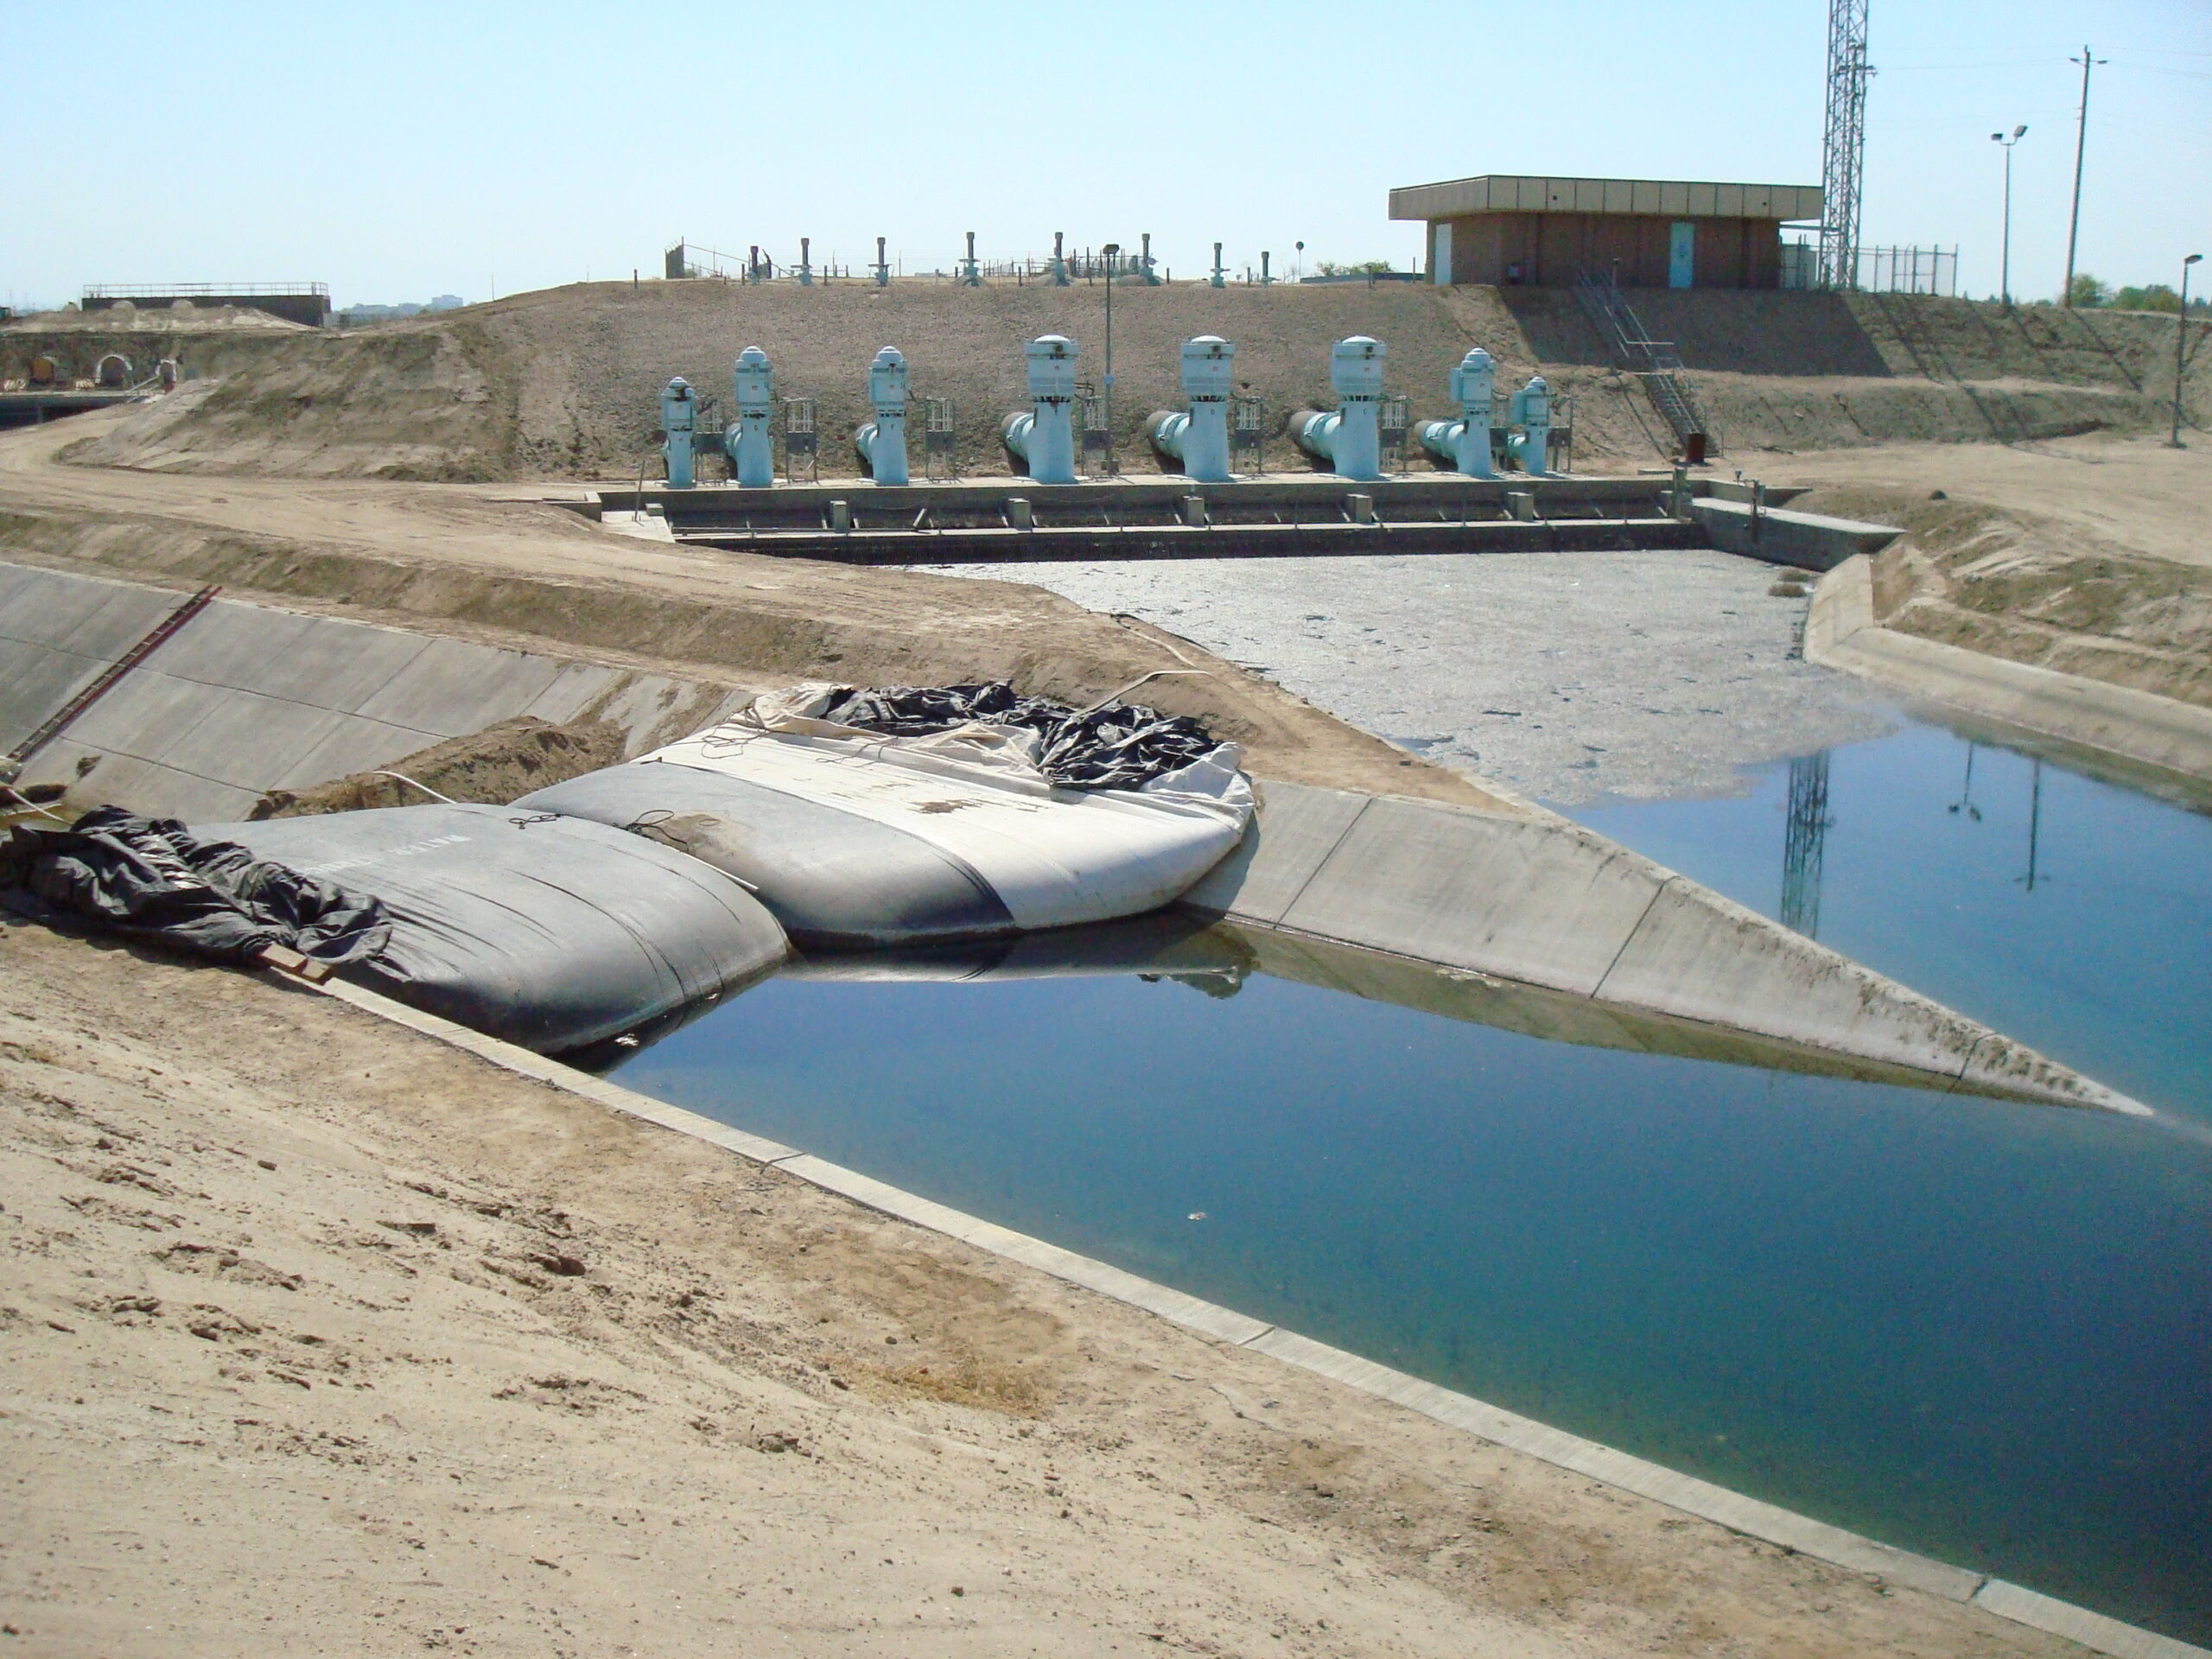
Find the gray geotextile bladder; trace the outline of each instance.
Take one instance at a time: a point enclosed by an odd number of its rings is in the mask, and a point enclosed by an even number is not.
[[[931,938],[987,938],[1015,931],[1015,920],[990,881],[969,861],[898,828],[740,778],[681,765],[632,762],[573,778],[524,797],[516,807],[561,813],[632,829],[689,851],[747,884],[796,942],[817,947],[855,948]]]
[[[341,966],[338,976],[425,1011],[545,1053],[604,1041],[683,1007],[740,990],[775,970],[789,947],[777,920],[733,878],[671,847],[595,822],[511,807],[452,803],[194,827],[198,837],[240,842],[257,856],[380,899],[392,923],[389,944],[377,957]]]

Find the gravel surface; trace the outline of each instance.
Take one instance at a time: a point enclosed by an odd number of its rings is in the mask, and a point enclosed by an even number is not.
[[[1556,805],[1576,806],[1606,798],[1736,792],[1741,767],[1879,734],[1892,724],[1877,694],[1855,679],[1806,664],[1795,653],[1808,601],[1770,596],[1773,569],[1721,553],[1666,551],[947,566],[949,573],[1036,583],[1094,609],[1130,613],[1254,668],[1336,715],[1435,761]]]

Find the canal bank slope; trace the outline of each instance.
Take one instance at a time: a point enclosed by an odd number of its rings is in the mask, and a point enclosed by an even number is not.
[[[1151,1641],[1194,1652],[1347,1654],[2068,1655],[2082,1649],[1985,1611],[1821,1563],[1499,1447],[1268,1358],[1206,1338],[302,991],[11,926],[0,932],[0,1224],[18,1269],[3,1314],[10,1463],[19,1481],[0,1560],[0,1598],[25,1654],[208,1651],[407,1645],[498,1655],[563,1649],[688,1652],[785,1641],[808,1653],[1106,1653]]]

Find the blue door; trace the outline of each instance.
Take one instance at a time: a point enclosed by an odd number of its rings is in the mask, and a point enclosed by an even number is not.
[[[1678,221],[1671,224],[1669,273],[1669,287],[1675,289],[1688,289],[1693,287],[1695,262],[1695,226],[1694,222]]]

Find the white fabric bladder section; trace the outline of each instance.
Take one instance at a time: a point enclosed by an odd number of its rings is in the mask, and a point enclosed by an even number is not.
[[[1027,929],[1066,925],[1140,913],[1174,901],[1241,841],[1254,809],[1250,785],[1239,769],[1240,750],[1230,744],[1135,791],[1077,791],[1055,787],[1035,765],[1035,734],[1016,728],[976,724],[922,737],[888,737],[821,721],[805,711],[810,688],[798,688],[742,715],[648,754],[637,764],[665,763],[722,773],[898,830],[972,866],[995,888],[1017,926]]]

